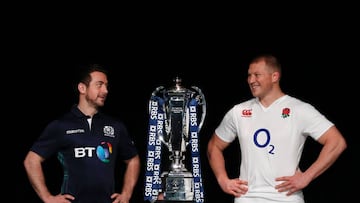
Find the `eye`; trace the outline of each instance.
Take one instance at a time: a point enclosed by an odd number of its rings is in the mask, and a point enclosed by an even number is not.
[[[104,82],[98,81],[100,82],[96,82],[95,85],[96,88],[101,88],[104,84]]]

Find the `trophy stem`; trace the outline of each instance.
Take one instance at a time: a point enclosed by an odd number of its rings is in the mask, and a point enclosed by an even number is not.
[[[183,154],[179,151],[174,151],[172,155],[169,157],[172,161],[171,168],[172,171],[176,171],[178,172],[183,171],[187,171],[187,170],[184,165],[183,160],[184,160],[184,156],[181,155]]]

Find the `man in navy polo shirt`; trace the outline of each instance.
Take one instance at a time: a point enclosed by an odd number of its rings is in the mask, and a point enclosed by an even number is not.
[[[129,203],[140,172],[140,161],[137,150],[123,123],[98,111],[104,105],[108,92],[108,86],[107,73],[101,66],[94,64],[89,67],[81,76],[77,88],[79,92],[79,99],[78,104],[74,105],[69,112],[60,118],[49,123],[40,136],[30,149],[24,161],[24,165],[29,179],[36,193],[43,202],[96,203]],[[63,167],[64,173],[62,185],[60,194],[51,194],[46,184],[45,177],[41,163],[54,154],[57,154],[58,159]],[[122,190],[119,194],[115,190],[115,168],[117,159],[125,161],[126,166],[122,186]]]

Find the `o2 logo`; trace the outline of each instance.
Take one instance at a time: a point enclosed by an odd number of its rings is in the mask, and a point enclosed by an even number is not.
[[[262,148],[269,146],[270,148],[269,152],[267,153],[274,154],[274,145],[269,144],[271,139],[270,132],[266,129],[262,128],[262,129],[257,130],[254,135],[253,139],[254,143],[257,147]]]
[[[102,162],[107,163],[110,161],[110,154],[111,156],[113,149],[112,151],[112,147],[111,143],[105,142],[101,142],[99,146],[97,146],[96,151],[97,156]]]

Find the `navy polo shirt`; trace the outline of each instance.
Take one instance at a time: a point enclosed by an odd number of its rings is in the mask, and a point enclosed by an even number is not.
[[[116,158],[120,161],[129,159],[138,154],[133,142],[129,136],[127,130],[122,122],[104,114],[98,113],[92,117],[91,129],[88,122],[88,116],[85,115],[74,105],[69,112],[60,118],[49,123],[44,130],[41,135],[30,149],[44,158],[48,158],[56,153],[59,160],[63,167],[64,174],[61,192],[73,195],[76,198],[74,202],[91,203],[103,203],[112,202],[110,196],[114,193],[115,183],[115,174]]]

